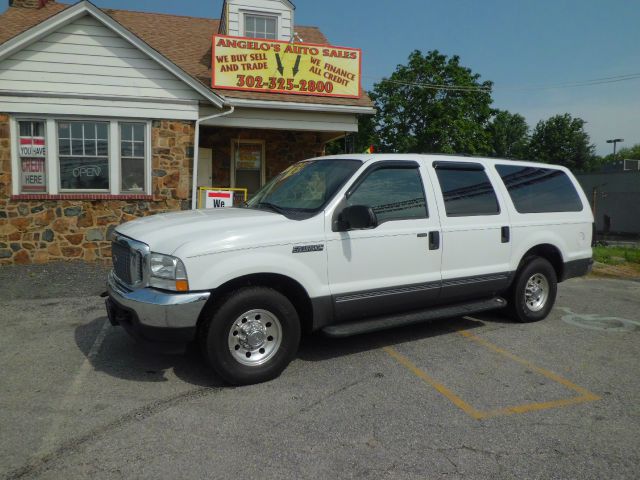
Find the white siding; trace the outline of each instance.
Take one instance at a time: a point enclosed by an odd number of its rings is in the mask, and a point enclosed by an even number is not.
[[[278,26],[279,40],[286,41],[291,41],[294,19],[294,11],[288,6],[288,2],[277,0],[227,0],[228,8],[227,30],[229,35],[238,36],[244,36],[244,13],[261,13],[278,17]]]
[[[38,95],[47,98],[58,95],[63,98],[67,95],[79,95],[109,97],[124,104],[126,100],[136,100],[137,108],[146,108],[140,100],[163,102],[166,108],[167,102],[175,101],[175,106],[170,108],[193,110],[189,103],[195,103],[203,97],[160,65],[94,18],[87,15],[67,25],[0,62],[0,111],[15,111],[2,106],[13,101],[10,97],[12,93]],[[95,101],[87,100],[87,105],[95,105]]]
[[[0,94],[0,111],[19,114],[29,114],[36,117],[40,115],[74,115],[86,117],[118,117],[132,119],[163,119],[186,120],[197,120],[199,109],[197,102],[189,103],[181,103],[150,101],[116,100],[72,98],[63,98],[52,96],[16,96]]]
[[[233,114],[204,121],[201,125],[226,127],[309,131],[330,132],[358,132],[358,126],[357,116],[353,114],[292,111],[273,109],[236,108]],[[200,116],[206,116],[217,112],[211,108],[203,108]]]

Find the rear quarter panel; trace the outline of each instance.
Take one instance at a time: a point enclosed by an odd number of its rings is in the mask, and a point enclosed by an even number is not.
[[[582,189],[570,170],[560,166],[535,164],[524,162],[507,162],[494,162],[498,164],[509,164],[557,169],[567,174],[577,192],[583,207],[580,212],[519,213],[516,209],[507,188],[494,167],[490,167],[498,181],[496,182],[508,209],[511,222],[512,253],[510,263],[510,270],[515,271],[526,252],[537,245],[548,244],[555,246],[560,252],[564,262],[593,257],[591,249],[593,216],[590,205]]]

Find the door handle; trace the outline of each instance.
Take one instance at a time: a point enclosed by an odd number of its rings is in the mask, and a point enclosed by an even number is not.
[[[509,243],[510,239],[510,228],[507,226],[503,226],[501,229],[501,239],[502,243]]]
[[[440,233],[437,231],[431,231],[433,232],[429,232],[429,250],[438,250],[440,247]]]

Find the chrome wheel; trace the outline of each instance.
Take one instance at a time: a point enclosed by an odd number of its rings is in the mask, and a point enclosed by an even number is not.
[[[526,284],[524,295],[525,304],[530,311],[535,312],[542,310],[545,306],[549,297],[550,287],[548,279],[542,274],[536,273],[529,278]]]
[[[262,365],[271,359],[278,351],[282,341],[282,325],[276,316],[268,311],[259,309],[249,311],[238,317],[231,327],[228,334],[228,347],[233,358],[238,362],[247,366],[257,366]]]

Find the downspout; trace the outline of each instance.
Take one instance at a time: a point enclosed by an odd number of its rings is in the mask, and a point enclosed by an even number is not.
[[[194,154],[192,188],[192,209],[197,209],[197,183],[198,175],[199,153],[200,123],[206,121],[231,114],[234,112],[235,108],[232,104],[229,110],[221,112],[208,116],[200,118],[196,121],[195,129]]]

